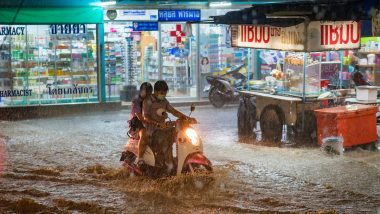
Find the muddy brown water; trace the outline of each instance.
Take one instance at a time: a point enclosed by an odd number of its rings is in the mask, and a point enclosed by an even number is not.
[[[380,156],[378,152],[356,150],[341,156],[326,155],[316,147],[285,148],[251,145],[258,143],[240,144],[236,132],[236,125],[233,121],[236,116],[236,108],[227,108],[216,111],[212,108],[200,108],[194,114],[201,123],[197,128],[205,142],[205,152],[214,164],[214,172],[210,174],[186,175],[164,179],[152,180],[132,175],[118,163],[120,152],[127,139],[125,135],[127,111],[116,112],[67,117],[11,122],[0,122],[1,137],[0,146],[0,170],[2,158],[6,160],[6,168],[0,179],[0,213],[308,213],[377,213],[380,206]]]

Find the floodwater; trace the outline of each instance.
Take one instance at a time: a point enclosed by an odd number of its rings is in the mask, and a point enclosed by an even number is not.
[[[128,111],[90,113],[85,115],[9,122],[5,121],[0,122],[0,203],[0,213],[307,213],[380,213],[380,152],[363,150],[359,148],[351,150],[340,156],[325,153],[315,146],[304,146],[290,147],[273,144],[264,146],[252,139],[239,140],[236,125],[236,105],[218,110],[211,107],[200,107],[192,114],[201,123],[195,127],[203,138],[205,154],[214,164],[213,174],[187,175],[164,179],[152,180],[131,175],[119,163],[120,153],[127,140],[126,136]],[[186,114],[189,108],[179,108]]]

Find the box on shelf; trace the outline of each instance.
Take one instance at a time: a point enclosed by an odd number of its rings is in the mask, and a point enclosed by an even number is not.
[[[364,101],[372,101],[377,100],[377,91],[379,88],[380,87],[372,86],[359,86],[357,87],[356,88],[356,96],[357,100]]]

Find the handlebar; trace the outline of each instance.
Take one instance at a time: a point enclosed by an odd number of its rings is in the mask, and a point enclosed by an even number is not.
[[[192,119],[178,119],[175,121],[167,121],[162,124],[157,124],[157,127],[162,129],[173,128],[171,127],[176,127],[178,123],[181,124],[193,125],[194,124],[199,124],[197,120],[194,118],[190,118]]]

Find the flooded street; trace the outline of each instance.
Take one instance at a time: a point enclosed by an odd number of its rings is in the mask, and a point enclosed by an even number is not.
[[[214,173],[210,175],[183,176],[165,179],[151,180],[130,175],[119,163],[120,154],[127,139],[127,119],[130,115],[128,110],[112,112],[91,113],[84,115],[10,122],[6,121],[0,122],[0,174],[2,170],[2,157],[6,161],[5,168],[0,179],[0,213],[141,213],[303,213],[307,212],[324,213],[380,213],[380,152],[354,149],[341,156],[327,154],[315,146],[300,147],[274,146],[264,146],[252,140],[239,141],[236,125],[236,106],[219,109],[208,107],[198,107],[193,115],[201,123],[195,127],[204,140],[204,152],[214,165]],[[188,113],[188,108],[179,108],[183,113]]]

